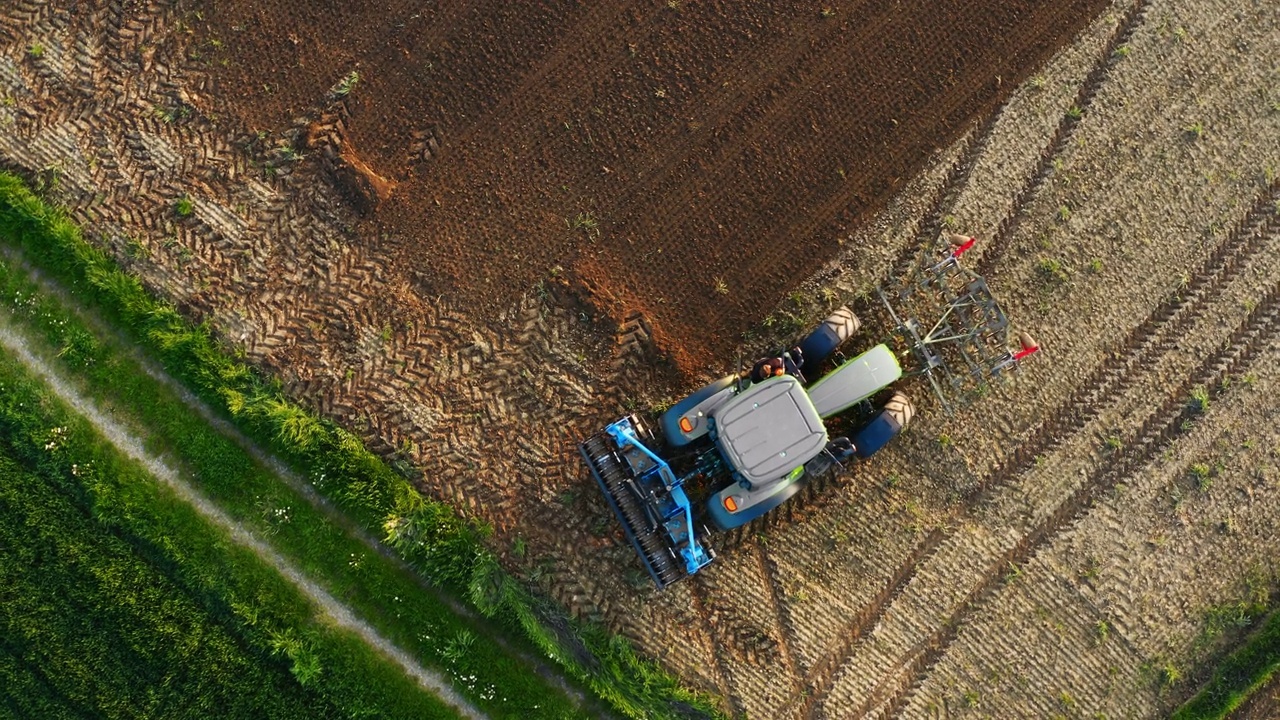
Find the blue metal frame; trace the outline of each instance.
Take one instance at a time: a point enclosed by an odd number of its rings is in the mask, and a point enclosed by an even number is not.
[[[682,487],[685,478],[677,478],[667,463],[638,439],[629,418],[625,418],[608,426],[605,430],[612,437],[619,448],[635,447],[646,455],[655,463],[655,467],[645,472],[640,478],[657,474],[671,501],[669,507],[659,507],[662,522],[672,540],[679,549],[688,574],[694,574],[711,562],[712,558],[696,540],[691,504]]]
[[[623,520],[624,516],[619,506],[583,445],[579,446],[579,450],[591,473],[597,482],[606,500],[617,517],[622,520],[621,524],[625,534],[640,558],[644,566],[659,589],[665,588],[666,584],[659,576],[650,562],[646,558],[644,549],[628,524]]]

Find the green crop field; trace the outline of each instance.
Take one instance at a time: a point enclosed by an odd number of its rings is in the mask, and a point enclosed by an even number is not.
[[[166,571],[164,553],[143,539],[98,523],[59,480],[26,470],[9,457],[0,457],[0,588],[0,621],[4,628],[0,659],[0,679],[8,712],[14,717],[79,717],[89,709],[108,717],[189,716],[219,712],[232,716],[282,717],[324,717],[336,709],[320,693],[297,682],[282,659],[270,655],[265,637],[251,638],[251,630],[226,607],[219,613],[215,605]]]
[[[375,716],[449,718],[457,715],[371,648],[322,620],[304,596],[250,551],[240,547],[150,478],[143,468],[123,457],[82,419],[51,398],[45,386],[4,355],[0,360],[0,618],[3,627],[0,663],[8,711],[16,718],[97,716],[110,717],[347,717],[367,712]]]

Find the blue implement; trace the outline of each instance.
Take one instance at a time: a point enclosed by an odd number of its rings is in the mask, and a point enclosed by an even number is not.
[[[677,477],[668,464],[642,441],[638,418],[628,417],[617,421],[580,445],[580,451],[615,513],[622,523],[629,539],[659,589],[699,571],[714,559],[714,553],[701,542],[696,531],[691,504],[683,488],[684,478]]]

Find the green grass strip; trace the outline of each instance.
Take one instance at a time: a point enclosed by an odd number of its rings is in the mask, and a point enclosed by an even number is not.
[[[521,635],[620,712],[634,718],[721,716],[716,700],[688,690],[652,662],[639,658],[629,644],[598,627],[570,622],[556,606],[533,595],[501,569],[494,555],[483,544],[484,532],[458,517],[449,507],[425,498],[405,479],[365,448],[356,436],[290,401],[275,382],[266,380],[214,340],[208,327],[191,325],[172,306],[155,299],[134,278],[119,270],[105,253],[86,242],[75,225],[30,193],[17,177],[0,173],[0,240],[10,241],[40,268],[68,288],[77,301],[93,307],[136,340],[202,399],[225,413],[249,436],[267,445],[312,482],[321,493],[367,529],[380,535],[426,578],[465,599],[487,617],[495,618]],[[65,309],[26,312],[33,320],[47,314],[40,331],[68,365],[82,374],[101,362],[103,343]],[[264,521],[281,507],[261,486],[253,493],[241,488],[237,508],[251,501]],[[443,636],[449,656],[468,655],[488,637]],[[299,505],[290,505],[290,523],[302,524]],[[144,380],[120,395],[122,403],[147,384]],[[349,584],[350,592],[360,593],[367,581],[362,578]],[[189,441],[175,438],[165,444],[183,448]],[[168,423],[148,418],[158,431]],[[90,386],[105,387],[105,379],[99,376]],[[317,568],[310,561],[301,563],[311,571]]]
[[[171,388],[154,380],[119,341],[96,335],[56,297],[43,292],[11,264],[0,262],[0,307],[35,336],[35,353],[79,379],[81,392],[112,412],[116,422],[128,422],[150,451],[179,461],[183,472],[230,517],[269,541],[274,549],[379,630],[382,635],[423,662],[449,676],[455,689],[492,717],[531,718],[581,717],[569,698],[492,639],[492,630],[458,615],[436,592],[425,591],[418,578],[399,564],[372,551],[360,538],[343,530],[338,523],[188,407]]]
[[[356,635],[337,628],[316,614],[311,601],[271,566],[212,524],[99,434],[87,420],[67,408],[10,356],[0,353],[0,543],[4,556],[0,577],[4,660],[0,663],[15,684],[44,694],[12,699],[20,716],[43,717],[44,712],[115,718],[158,717],[334,717],[457,718],[458,714]]]
[[[1256,632],[1218,666],[1208,684],[1172,715],[1172,720],[1217,720],[1226,717],[1237,708],[1253,693],[1268,683],[1280,666],[1280,611],[1273,611]]]

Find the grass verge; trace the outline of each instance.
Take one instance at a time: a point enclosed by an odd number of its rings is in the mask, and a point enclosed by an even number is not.
[[[1267,684],[1280,666],[1280,611],[1273,611],[1255,632],[1220,664],[1207,684],[1171,716],[1171,720],[1215,720],[1224,718],[1243,703],[1253,692]]]
[[[214,526],[99,435],[90,423],[65,407],[8,355],[0,353],[0,589],[0,669],[6,705],[19,717],[349,717],[458,718],[456,713],[354,634],[337,628],[317,615],[310,601],[267,563]]]
[[[222,511],[261,538],[268,538],[272,547],[400,647],[426,665],[438,669],[448,677],[456,690],[493,717],[544,718],[584,717],[565,693],[531,671],[529,666],[493,640],[492,632],[459,615],[437,592],[424,591],[420,581],[400,564],[375,552],[331,517],[190,409],[172,389],[151,377],[122,343],[97,334],[56,297],[41,291],[13,264],[0,262],[0,302],[34,341],[33,353],[77,379],[81,392],[112,412],[114,419],[128,424],[150,452],[170,458]],[[312,478],[323,485],[326,477]]]
[[[77,301],[97,309],[106,319],[127,332],[202,399],[227,414],[247,435],[267,445],[313,483],[317,490],[365,528],[378,534],[426,578],[465,599],[487,617],[495,618],[524,637],[618,711],[633,718],[720,716],[716,701],[688,690],[654,664],[638,657],[628,643],[596,627],[574,624],[503,571],[483,542],[484,531],[458,517],[449,507],[423,497],[409,482],[368,451],[354,435],[288,400],[277,383],[266,380],[214,339],[208,327],[191,325],[170,305],[153,298],[134,277],[120,271],[103,252],[86,242],[74,224],[31,194],[17,177],[0,173],[0,239],[13,243],[35,264],[66,287]],[[137,370],[94,373],[94,367],[107,364],[100,354],[108,346],[65,308],[23,311],[21,303],[54,302],[19,298],[17,304],[69,367],[90,378],[90,387],[105,394],[107,385],[120,384],[113,392],[121,402],[155,383]],[[241,517],[296,527],[300,524],[301,504],[280,515],[281,504],[260,485],[251,489],[230,483],[219,503],[234,496]],[[452,648],[449,654],[470,653],[489,638],[455,634],[434,635],[422,644]],[[188,437],[181,431],[170,441],[174,447],[191,447],[194,457],[207,436]],[[189,412],[180,408],[146,421],[158,431]],[[364,578],[348,575],[348,590],[357,594],[377,586]],[[373,566],[376,557],[354,558],[331,551],[326,555]],[[468,697],[484,708],[483,689],[472,688]],[[208,450],[209,462],[220,462],[220,451]],[[400,602],[426,593],[405,592]],[[212,496],[216,491],[202,479],[201,483]],[[300,563],[311,570],[318,559]],[[397,641],[406,635],[389,633]]]

